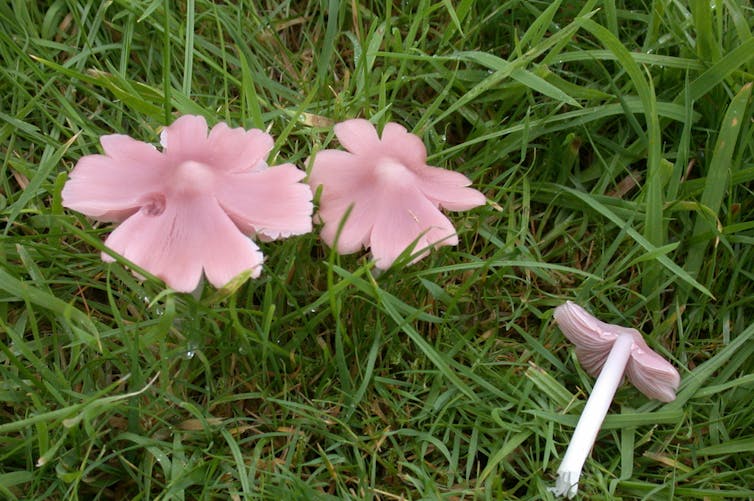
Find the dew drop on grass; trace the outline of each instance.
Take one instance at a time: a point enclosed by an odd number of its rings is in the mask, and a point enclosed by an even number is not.
[[[195,356],[196,352],[197,346],[190,342],[187,346],[186,350],[184,353],[184,358],[188,359],[189,360],[193,358]]]
[[[163,309],[158,307],[155,305],[153,309],[154,313],[158,316],[159,316],[163,315],[164,311]],[[145,295],[141,297],[141,299],[145,305],[149,306],[151,302],[151,299],[147,296]]]

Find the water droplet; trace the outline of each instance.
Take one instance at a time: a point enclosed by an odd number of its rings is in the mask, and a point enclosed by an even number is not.
[[[193,358],[195,356],[197,347],[192,343],[188,343],[186,350],[184,353],[184,358],[189,359],[189,360]]]
[[[156,304],[152,305],[154,313],[158,316],[159,316],[163,315],[164,311],[162,308],[157,307]],[[147,296],[145,295],[140,298],[145,305],[149,306],[151,302],[151,299]]]

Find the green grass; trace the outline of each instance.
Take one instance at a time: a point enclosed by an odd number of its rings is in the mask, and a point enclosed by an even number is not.
[[[582,477],[584,499],[750,499],[754,497],[754,249],[754,160],[751,89],[754,72],[754,15],[750,2],[624,2],[470,1],[185,1],[10,0],[0,3],[0,289],[0,497],[14,499],[544,499],[592,382],[551,320],[552,309],[567,299],[577,301],[608,321],[635,326],[678,367],[684,380],[675,403],[650,402],[631,386],[621,387]],[[62,208],[59,195],[67,173],[81,156],[99,151],[98,136],[119,131],[155,143],[159,128],[185,112],[238,126],[268,128],[276,140],[275,156],[307,168],[307,158],[322,148],[337,147],[330,124],[356,116],[402,123],[425,140],[432,164],[463,171],[490,200],[489,206],[451,216],[459,229],[460,245],[443,249],[417,264],[374,275],[366,255],[334,256],[314,234],[262,245],[267,257],[264,275],[228,294],[207,289],[201,299],[166,292],[158,281],[139,282],[121,263],[106,265],[98,257],[108,228]]]

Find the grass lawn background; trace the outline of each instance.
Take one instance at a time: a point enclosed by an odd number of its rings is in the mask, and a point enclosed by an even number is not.
[[[544,499],[592,383],[551,318],[554,306],[573,299],[606,321],[637,327],[680,371],[684,380],[674,403],[652,402],[628,385],[621,386],[581,479],[584,499],[754,499],[754,296],[752,292],[754,221],[751,85],[754,68],[754,15],[750,1],[551,2],[539,1],[160,1],[10,0],[0,3],[0,448],[0,497],[13,499]],[[166,292],[159,281],[137,281],[121,263],[104,264],[99,256],[109,225],[96,225],[61,206],[60,193],[67,174],[81,156],[99,152],[99,136],[119,132],[156,144],[160,128],[188,112],[235,126],[266,128],[277,140],[270,164],[291,161],[306,169],[310,155],[337,144],[331,124],[354,117],[397,122],[418,134],[428,147],[430,164],[462,171],[489,199],[488,206],[452,216],[461,240],[412,266],[399,265],[378,276],[370,271],[368,255],[336,256],[315,234],[262,244],[266,257],[264,275],[229,293],[206,288],[201,299]]]

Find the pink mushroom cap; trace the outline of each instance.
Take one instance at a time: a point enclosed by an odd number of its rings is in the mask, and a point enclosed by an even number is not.
[[[302,180],[307,174],[290,163],[269,167],[265,161],[274,145],[273,137],[260,129],[232,128],[221,122],[210,129],[202,116],[183,115],[162,131],[161,138],[162,152],[152,145],[121,134],[105,135],[100,140],[104,154],[87,155],[79,159],[62,191],[63,205],[98,220],[120,223],[104,242],[106,246],[164,281],[169,287],[182,292],[191,292],[199,286],[203,274],[213,286],[222,287],[244,271],[254,278],[260,275],[263,261],[262,251],[252,239],[271,240],[307,233],[312,229],[312,191]],[[114,261],[109,254],[103,252],[104,261]]]
[[[638,330],[603,322],[593,316],[577,304],[569,301],[555,309],[554,318],[564,334],[575,346],[576,355],[587,373],[595,377],[599,375],[615,341],[622,335],[630,335],[633,339],[630,356],[625,373],[629,381],[640,391],[648,397],[664,402],[673,401],[676,397],[676,392],[680,383],[680,375],[672,365],[648,346]]]
[[[324,222],[321,237],[330,246],[335,246],[339,254],[350,254],[365,248],[370,248],[378,269],[388,269],[404,251],[414,244],[415,255],[413,263],[428,255],[428,249],[458,244],[458,237],[451,221],[441,210],[463,211],[486,204],[486,197],[471,186],[471,181],[462,173],[428,165],[426,148],[420,138],[397,123],[387,123],[380,137],[375,126],[365,119],[352,119],[334,125],[334,131],[345,150],[326,149],[318,152],[314,157],[308,181],[314,192],[322,185],[317,221]]]

